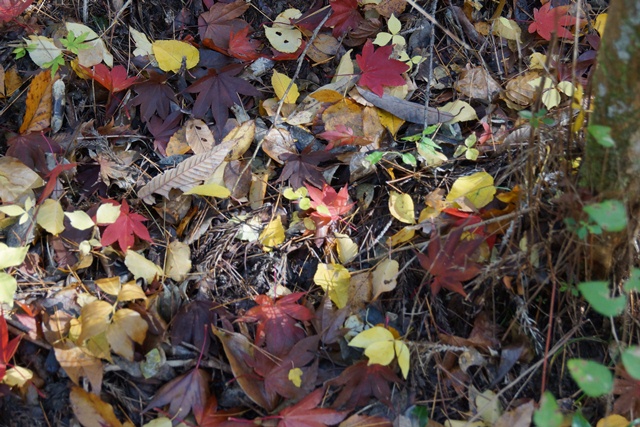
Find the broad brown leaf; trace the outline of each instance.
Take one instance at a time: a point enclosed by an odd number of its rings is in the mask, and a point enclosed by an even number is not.
[[[434,234],[428,247],[428,254],[417,253],[418,259],[422,267],[432,275],[431,290],[434,297],[443,288],[456,292],[466,297],[462,282],[470,280],[478,275],[481,267],[469,259],[483,242],[483,238],[475,238],[471,240],[461,239],[463,228],[459,227],[450,232],[445,238]]]
[[[276,356],[282,356],[288,353],[293,346],[306,335],[304,330],[297,326],[297,321],[309,321],[315,316],[308,308],[296,303],[305,293],[299,292],[282,297],[276,301],[266,295],[259,295],[255,299],[258,306],[251,308],[240,320],[247,322],[257,322],[256,335],[256,345],[261,346],[265,345],[268,352]]]
[[[168,411],[173,421],[176,422],[182,421],[192,410],[195,417],[201,419],[205,405],[209,398],[209,374],[203,370],[198,368],[177,377],[160,388],[153,399],[144,410],[145,412],[152,408],[158,408],[169,404]]]
[[[185,90],[189,93],[197,93],[198,95],[194,104],[192,113],[195,118],[204,118],[208,110],[211,109],[218,133],[221,134],[224,127],[229,116],[229,108],[236,104],[243,105],[239,95],[256,96],[260,96],[260,92],[247,81],[241,78],[236,77],[243,69],[242,64],[233,64],[223,68],[219,71],[212,69],[209,70],[207,75],[195,81],[191,86]]]
[[[342,388],[332,407],[338,408],[343,407],[350,408],[367,405],[372,397],[389,406],[390,404],[391,390],[388,383],[399,383],[400,379],[396,375],[389,367],[377,364],[368,365],[367,361],[362,361],[346,368],[339,377],[330,381],[328,385],[342,387]]]
[[[640,412],[640,380],[631,377],[621,365],[616,368],[616,377],[614,381],[613,394],[617,396],[614,405],[614,413],[626,416],[632,414],[637,417]]]
[[[229,49],[230,45],[230,38],[232,33],[237,33],[248,28],[249,24],[245,20],[238,19],[251,5],[243,0],[237,0],[231,3],[218,2],[212,5],[209,10],[201,14],[198,20],[198,29],[201,40],[209,39],[218,47],[224,49]]]

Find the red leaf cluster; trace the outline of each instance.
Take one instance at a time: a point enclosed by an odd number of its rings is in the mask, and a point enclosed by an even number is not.
[[[551,2],[547,2],[540,9],[534,8],[534,17],[533,21],[528,28],[529,33],[535,32],[545,40],[551,40],[552,34],[555,32],[559,38],[573,38],[573,34],[565,27],[576,24],[576,18],[568,14],[568,6],[561,6],[551,9]]]
[[[4,315],[0,314],[0,381],[5,375],[7,366],[15,353],[22,336],[17,336],[11,340],[9,340],[9,336],[7,324]]]

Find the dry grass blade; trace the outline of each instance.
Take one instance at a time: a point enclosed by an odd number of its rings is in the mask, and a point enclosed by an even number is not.
[[[236,144],[237,140],[231,140],[222,143],[216,146],[210,151],[193,156],[182,162],[175,168],[153,178],[152,180],[139,190],[138,195],[143,200],[148,203],[153,203],[152,193],[156,193],[169,198],[169,191],[174,188],[184,191],[188,190],[200,182],[206,180],[225,159],[231,149]]]

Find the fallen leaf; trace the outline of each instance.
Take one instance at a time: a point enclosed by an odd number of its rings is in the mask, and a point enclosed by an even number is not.
[[[120,214],[115,222],[107,226],[103,232],[101,242],[102,246],[107,246],[111,245],[117,241],[122,251],[126,253],[130,247],[132,247],[135,241],[134,235],[149,242],[153,242],[146,227],[142,223],[147,220],[144,216],[136,213],[130,212],[129,206],[126,199],[123,199],[120,208]]]
[[[153,52],[160,69],[167,71],[177,72],[181,69],[183,61],[185,61],[186,69],[190,69],[196,66],[200,59],[198,50],[190,44],[176,40],[159,40],[152,43]]]
[[[73,386],[71,390],[70,397],[71,406],[74,414],[80,423],[85,427],[101,427],[105,426],[114,427],[122,427],[123,425],[116,416],[111,405],[102,401],[98,395],[87,392],[79,386]]]
[[[327,264],[319,263],[314,278],[314,283],[321,287],[334,303],[340,309],[346,306],[348,302],[349,285],[351,276],[348,270],[343,266],[339,264]]]
[[[475,209],[480,209],[484,207],[492,201],[497,190],[494,184],[493,177],[483,170],[470,175],[458,178],[452,185],[449,193],[445,200],[449,202],[457,202],[462,200],[470,202]]]
[[[143,256],[134,251],[127,251],[125,258],[125,264],[129,270],[134,276],[136,279],[143,278],[150,284],[156,277],[163,277],[163,271],[160,266],[157,265]]]
[[[356,257],[359,251],[358,245],[347,235],[335,232],[334,235],[336,237],[338,257],[342,264],[347,264]]]
[[[332,14],[325,24],[328,27],[333,27],[333,36],[339,38],[347,34],[349,30],[358,28],[363,21],[364,20],[358,9],[360,8],[357,0],[331,0],[329,4],[330,4],[332,10]]]
[[[390,191],[389,200],[389,211],[393,217],[404,223],[415,224],[415,219],[414,204],[410,195],[405,193],[399,193],[395,191]]]
[[[238,33],[244,31],[248,31],[250,28],[247,22],[239,18],[243,13],[249,9],[250,5],[242,0],[236,0],[232,2],[217,2],[210,7],[209,10],[201,14],[198,19],[198,32],[202,40],[210,39],[215,46],[224,49],[231,49],[231,45],[232,33]]]
[[[407,345],[401,340],[395,338],[393,334],[389,329],[379,326],[374,326],[372,328],[362,331],[349,342],[349,346],[363,348],[365,354],[369,359],[369,364],[379,364],[385,366],[389,365],[396,357],[403,375],[406,380],[410,366],[410,351]]]
[[[11,203],[16,201],[21,195],[29,190],[40,187],[45,184],[40,176],[18,159],[8,155],[0,158],[0,198],[5,203]]]
[[[453,119],[449,120],[447,123],[453,124],[454,123],[467,121],[478,120],[478,118],[474,108],[468,103],[464,101],[460,100],[455,100],[457,101],[450,102],[439,108],[442,112],[449,113],[454,116]]]
[[[68,32],[72,32],[77,37],[86,34],[86,40],[82,43],[85,48],[78,50],[77,56],[79,64],[85,67],[91,67],[103,61],[109,67],[113,67],[113,57],[107,48],[104,42],[100,36],[88,26],[78,23],[70,22],[66,22],[65,26]]]
[[[573,34],[564,27],[575,24],[577,18],[568,15],[569,6],[560,6],[551,8],[551,2],[548,2],[539,9],[534,7],[534,13],[533,21],[528,28],[529,33],[536,33],[545,40],[551,40],[552,33],[556,33],[559,38],[574,38]]]
[[[275,93],[278,99],[282,100],[284,96],[286,90],[289,86],[292,80],[287,76],[274,70],[271,80],[272,85]],[[299,93],[297,84],[294,83],[291,87],[287,94],[286,98],[284,98],[284,103],[295,104],[297,100],[300,95]]]
[[[294,405],[288,407],[279,412],[278,416],[280,420],[277,427],[323,427],[337,424],[345,418],[348,412],[341,412],[331,409],[325,409],[316,407],[323,401],[324,389],[320,388],[309,394]]]
[[[36,219],[37,224],[43,228],[48,232],[56,236],[64,230],[64,212],[59,201],[51,199],[46,199],[39,209]]]
[[[372,276],[372,286],[373,300],[376,300],[382,293],[391,291],[396,288],[399,265],[396,260],[386,259],[381,262],[374,270]]]
[[[361,54],[356,55],[356,60],[362,72],[358,85],[365,86],[377,95],[381,97],[383,94],[383,86],[402,86],[406,83],[401,74],[409,70],[409,66],[402,62],[395,59],[389,59],[393,49],[391,45],[380,47],[375,51],[372,41],[368,39],[364,46]]]
[[[329,381],[331,386],[343,387],[334,402],[333,406],[337,408],[343,407],[352,408],[366,406],[372,397],[390,407],[392,393],[389,383],[400,383],[401,380],[396,375],[389,367],[378,364],[368,364],[365,360],[349,366],[340,374],[340,376]]]
[[[17,17],[29,7],[34,0],[3,0],[0,4],[0,22],[8,22]]]
[[[52,85],[51,72],[48,70],[43,70],[34,77],[28,91],[25,103],[26,109],[23,120],[19,130],[21,134],[32,132],[39,132],[49,127],[52,108]]]
[[[168,412],[174,422],[179,422],[186,418],[191,411],[196,418],[201,418],[206,403],[209,397],[209,381],[210,375],[202,369],[196,368],[185,374],[178,376],[161,387],[151,401],[146,407],[143,412],[145,412],[152,408],[157,408],[169,405]]]
[[[287,9],[278,15],[274,21],[272,27],[264,27],[265,35],[271,44],[278,52],[287,53],[294,53],[302,46],[302,35],[301,31],[291,24],[291,20],[299,18],[301,16],[301,12],[296,9]]]
[[[262,244],[265,252],[269,252],[275,247],[281,244],[285,241],[285,235],[284,228],[282,224],[281,217],[278,215],[267,225],[259,236],[259,240]]]

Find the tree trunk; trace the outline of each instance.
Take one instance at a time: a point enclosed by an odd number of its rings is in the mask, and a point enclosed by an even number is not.
[[[590,137],[587,142],[585,159],[581,172],[583,183],[597,193],[609,198],[615,198],[626,201],[632,207],[640,201],[640,3],[636,0],[612,0],[606,26],[598,56],[598,61],[592,92],[595,96],[595,108],[591,118],[591,124],[610,126],[612,137],[616,144],[614,148],[604,148]]]

